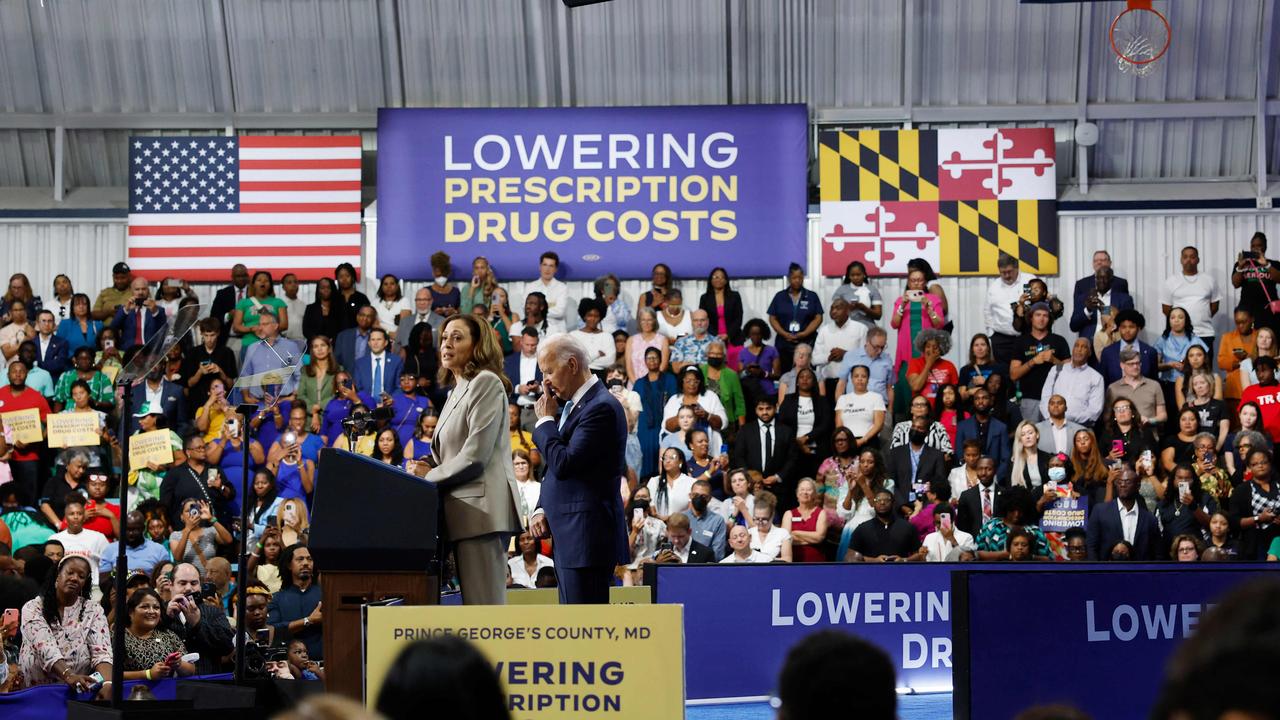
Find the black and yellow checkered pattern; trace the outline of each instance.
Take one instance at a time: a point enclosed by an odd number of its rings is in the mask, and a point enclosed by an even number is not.
[[[926,130],[860,131],[833,131],[822,132],[819,139],[820,199],[825,202],[854,201],[934,201],[939,200],[937,154],[937,131]]]
[[[940,275],[998,275],[997,261],[1000,251],[1005,252],[1020,260],[1020,269],[1037,274],[1056,274],[1058,270],[1058,250],[1056,200],[980,200],[976,201],[939,201]]]

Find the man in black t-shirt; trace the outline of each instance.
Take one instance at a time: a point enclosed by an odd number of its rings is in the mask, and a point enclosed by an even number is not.
[[[882,489],[876,493],[872,504],[877,516],[860,524],[853,532],[850,548],[861,554],[866,562],[923,561],[927,554],[913,525],[898,514],[895,509],[893,493]]]
[[[1023,419],[1033,423],[1041,422],[1040,404],[1041,392],[1050,371],[1054,366],[1070,359],[1071,353],[1065,338],[1050,331],[1051,319],[1050,306],[1045,303],[1037,303],[1030,308],[1031,329],[1017,338],[1014,347],[1014,355],[1010,364],[1010,378],[1017,382],[1021,393],[1020,409]]]
[[[1264,233],[1256,232],[1250,240],[1250,253],[1253,257],[1246,258],[1244,252],[1238,256],[1231,276],[1232,286],[1240,289],[1238,306],[1247,309],[1253,314],[1256,328],[1267,327],[1275,331],[1280,331],[1280,316],[1272,312],[1269,307],[1270,301],[1277,300],[1277,281],[1280,281],[1280,261],[1266,259],[1267,239]]]

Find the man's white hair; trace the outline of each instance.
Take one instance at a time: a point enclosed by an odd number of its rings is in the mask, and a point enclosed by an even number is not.
[[[557,367],[564,365],[571,357],[576,360],[580,370],[587,371],[589,364],[587,350],[578,340],[567,334],[558,334],[544,341],[539,348],[539,359],[548,358],[553,358]]]

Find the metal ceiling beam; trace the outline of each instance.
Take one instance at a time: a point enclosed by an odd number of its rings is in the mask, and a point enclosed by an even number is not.
[[[67,129],[132,130],[223,130],[229,125],[240,129],[263,130],[376,130],[377,112],[325,113],[310,112],[222,113],[170,113],[0,113],[0,129],[51,130],[60,126]],[[821,124],[936,123],[1074,121],[1080,117],[1077,102],[1047,105],[919,106],[908,109],[900,106],[857,108],[816,108],[813,112],[814,121]],[[1087,104],[1088,119],[1100,120],[1256,117],[1259,105],[1253,100],[1236,101],[1152,102]],[[1269,116],[1280,115],[1280,99],[1265,102],[1265,113]]]

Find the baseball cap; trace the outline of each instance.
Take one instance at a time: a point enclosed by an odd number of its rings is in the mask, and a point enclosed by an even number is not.
[[[112,274],[130,274],[131,270],[129,266],[124,262],[117,262],[112,269]]]
[[[143,417],[149,415],[161,415],[164,413],[157,407],[153,408],[153,404],[148,402],[144,402],[137,412],[134,413],[134,417],[137,418]]]

